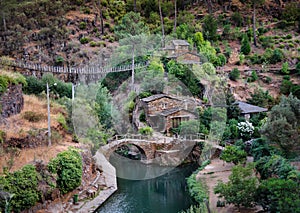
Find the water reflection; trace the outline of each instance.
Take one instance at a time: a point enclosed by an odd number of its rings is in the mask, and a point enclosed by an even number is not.
[[[167,171],[164,175],[156,178],[144,180],[129,180],[118,178],[118,191],[97,211],[103,213],[176,213],[182,209],[186,209],[193,203],[188,193],[186,185],[186,177],[190,175],[192,171],[196,169],[196,164],[178,168]],[[151,166],[146,166],[142,172],[143,174],[147,169]]]

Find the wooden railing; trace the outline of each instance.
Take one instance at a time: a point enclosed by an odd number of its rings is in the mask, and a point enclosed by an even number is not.
[[[76,67],[54,66],[43,65],[34,63],[30,63],[22,61],[17,61],[4,59],[0,58],[0,65],[12,67],[16,68],[27,69],[33,71],[45,72],[49,72],[57,74],[61,73],[64,74],[74,74],[91,75],[102,74],[116,72],[121,72],[128,71],[132,70],[132,65],[125,65],[113,67],[103,66],[105,67],[96,66]],[[145,67],[146,67],[150,64],[147,60],[146,62],[135,64],[133,68],[138,69]]]

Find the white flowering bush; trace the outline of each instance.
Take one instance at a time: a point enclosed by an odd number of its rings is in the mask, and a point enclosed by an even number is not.
[[[237,127],[239,131],[239,133],[241,137],[242,138],[246,140],[250,139],[252,135],[254,132],[254,127],[251,122],[246,121],[244,122],[239,122],[237,126]]]

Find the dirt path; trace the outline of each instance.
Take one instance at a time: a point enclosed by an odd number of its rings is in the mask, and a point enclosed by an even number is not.
[[[205,182],[208,188],[209,194],[209,200],[210,208],[212,212],[223,213],[236,213],[234,212],[251,213],[257,212],[261,209],[258,207],[251,209],[241,209],[239,212],[238,209],[233,205],[227,205],[224,207],[216,207],[216,206],[218,199],[217,195],[214,194],[213,189],[219,180],[226,182],[229,180],[228,178],[231,173],[231,168],[235,165],[231,163],[226,163],[223,161],[219,159],[213,159],[210,164],[206,166],[203,170],[198,173],[196,177],[197,180],[201,180]],[[248,158],[248,162],[250,162],[253,160],[250,158]]]

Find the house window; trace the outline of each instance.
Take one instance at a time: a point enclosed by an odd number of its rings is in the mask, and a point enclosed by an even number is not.
[[[181,123],[181,122],[186,121],[190,120],[189,119],[189,117],[174,117],[176,118],[172,118],[172,128],[178,128]]]
[[[162,109],[167,109],[167,103],[162,103]]]

